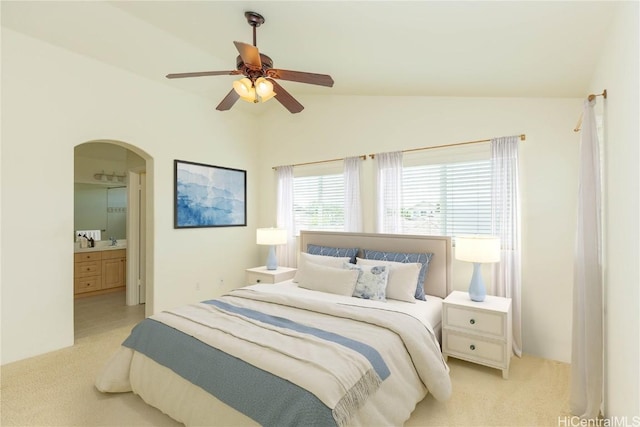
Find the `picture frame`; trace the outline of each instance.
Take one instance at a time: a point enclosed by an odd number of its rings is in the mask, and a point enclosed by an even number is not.
[[[174,160],[174,229],[190,228],[217,227],[246,226],[247,211],[246,204],[246,171],[244,170],[180,160]]]

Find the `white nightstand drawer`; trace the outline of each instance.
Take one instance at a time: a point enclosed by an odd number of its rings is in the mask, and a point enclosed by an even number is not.
[[[463,357],[467,358],[472,361],[502,367],[505,363],[505,347],[506,343],[493,342],[476,337],[468,336],[449,331],[444,334],[443,345],[446,352],[454,356]]]
[[[444,317],[447,326],[459,328],[475,332],[479,332],[495,336],[501,339],[505,334],[505,317],[499,313],[486,311],[472,310],[449,305],[445,305],[446,312]]]
[[[279,267],[275,270],[268,270],[266,267],[262,266],[261,267],[251,268],[244,270],[246,271],[245,275],[247,284],[251,285],[252,284],[264,283],[273,284],[291,279],[295,276],[296,270],[295,268]]]
[[[246,275],[246,280],[248,284],[267,283],[271,283],[271,284],[275,283],[275,280],[276,276],[272,275],[265,274],[252,272],[247,272]]]

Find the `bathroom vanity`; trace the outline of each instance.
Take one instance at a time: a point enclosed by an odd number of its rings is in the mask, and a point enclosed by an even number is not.
[[[124,291],[126,288],[126,246],[120,244],[116,246],[99,246],[91,248],[76,248],[74,255],[74,294],[75,298],[101,294],[118,291]]]

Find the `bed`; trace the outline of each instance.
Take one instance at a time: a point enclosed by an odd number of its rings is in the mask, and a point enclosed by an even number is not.
[[[448,368],[442,357],[439,344],[442,299],[451,292],[451,239],[446,237],[302,231],[299,240],[301,254],[296,278],[276,284],[259,284],[242,287],[218,298],[157,313],[136,326],[96,378],[96,387],[103,392],[135,392],[147,403],[186,425],[244,426],[249,425],[284,426],[402,425],[418,403],[430,392],[438,400],[449,399],[451,388]],[[422,283],[426,300],[406,298],[406,276],[413,264],[418,272],[418,287],[411,290],[417,297]],[[406,254],[428,256],[426,264],[406,258]],[[388,293],[381,298],[377,293],[382,278]],[[339,253],[348,248],[350,253]]]

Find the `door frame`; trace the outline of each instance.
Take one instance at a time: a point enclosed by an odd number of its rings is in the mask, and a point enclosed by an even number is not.
[[[141,272],[144,272],[144,265],[141,264],[141,250],[144,246],[141,234],[144,230],[145,226],[142,214],[142,193],[143,189],[142,182],[142,175],[133,171],[128,171],[127,200],[127,254],[126,305],[132,306],[144,303],[145,297],[141,290],[142,283],[141,276]]]

